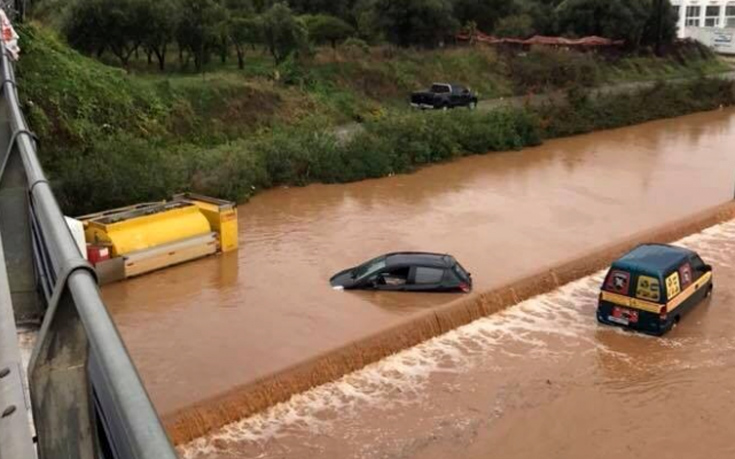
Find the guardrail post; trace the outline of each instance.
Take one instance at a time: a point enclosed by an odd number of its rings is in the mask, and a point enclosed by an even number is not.
[[[30,215],[27,179],[22,161],[15,143],[17,136],[13,136],[4,120],[6,111],[0,109],[0,145],[10,145],[6,151],[0,151],[0,202],[0,234],[4,246],[11,296],[17,323],[39,323],[43,314],[43,310],[36,284],[31,237]]]
[[[36,345],[29,367],[29,381],[34,420],[37,431],[44,434],[38,436],[38,452],[40,458],[70,458],[91,459],[95,458],[95,445],[93,427],[93,416],[87,372],[89,345],[83,323],[78,314],[73,296],[66,285],[60,285],[54,295],[39,335],[40,342]]]

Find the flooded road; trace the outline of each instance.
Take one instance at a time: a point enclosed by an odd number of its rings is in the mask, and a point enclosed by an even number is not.
[[[535,149],[473,157],[425,169],[414,174],[352,184],[275,190],[261,194],[239,209],[240,249],[237,253],[202,260],[103,288],[104,297],[159,412],[165,414],[390,326],[416,313],[456,298],[452,295],[412,295],[338,292],[330,289],[327,279],[337,271],[388,251],[421,250],[452,253],[472,274],[479,292],[618,239],[731,199],[735,182],[735,110],[724,110],[549,142]]]
[[[596,324],[595,309],[603,272],[589,276],[392,356],[330,384],[326,384],[179,449],[184,458],[358,458],[362,459],[395,458],[572,459],[638,457],[705,459],[735,456],[735,426],[731,421],[735,403],[735,307],[735,220],[683,239],[676,243],[698,251],[714,268],[715,292],[663,338],[650,337]]]

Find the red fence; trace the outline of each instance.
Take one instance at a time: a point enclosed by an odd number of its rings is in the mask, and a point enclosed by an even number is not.
[[[586,48],[599,47],[622,46],[625,42],[622,40],[611,40],[606,38],[595,36],[584,37],[579,39],[571,39],[560,37],[553,37],[536,35],[528,39],[506,38],[500,38],[485,34],[481,32],[476,32],[475,34],[463,33],[456,35],[456,39],[460,41],[483,43],[491,45],[502,44],[507,44],[527,46],[540,45],[562,47],[581,47]]]

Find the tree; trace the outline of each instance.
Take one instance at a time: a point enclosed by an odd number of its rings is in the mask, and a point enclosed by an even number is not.
[[[146,14],[146,20],[143,26],[143,31],[142,44],[149,52],[155,54],[161,71],[165,70],[165,64],[168,44],[174,39],[180,19],[179,14],[179,9],[174,0],[157,0],[154,2],[145,2]]]
[[[127,69],[129,64],[129,59],[142,43],[146,20],[146,6],[147,0],[105,0],[106,13],[108,21],[105,28],[107,47],[121,62],[122,66]]]
[[[311,15],[303,16],[302,18],[308,30],[309,36],[313,43],[318,44],[330,43],[332,48],[336,48],[337,43],[341,42],[354,35],[355,30],[351,25],[336,17],[328,15],[321,14],[319,15]]]
[[[229,27],[229,37],[236,51],[238,59],[238,65],[239,69],[244,69],[244,51],[247,44],[253,44],[262,42],[262,34],[263,24],[259,17],[253,15],[246,17],[235,17],[230,20]]]
[[[103,53],[106,47],[106,35],[102,32],[107,20],[106,15],[105,0],[85,0],[74,2],[70,8],[63,26],[63,32],[71,46],[80,51],[90,54],[95,53],[98,57]]]
[[[311,15],[324,14],[333,16],[344,19],[348,17],[352,9],[356,2],[356,0],[290,0],[288,3],[291,8],[296,12],[300,14],[307,14]]]
[[[646,45],[653,45],[657,54],[660,55],[664,45],[672,43],[676,38],[678,17],[669,0],[653,0],[650,7],[650,15],[646,22],[641,40],[641,44]]]
[[[233,17],[244,17],[252,15],[256,13],[255,6],[252,0],[223,0],[223,5],[229,12]]]
[[[181,16],[176,34],[177,41],[181,49],[187,50],[194,60],[196,70],[200,71],[209,58],[211,48],[217,45],[220,35],[220,25],[227,19],[226,10],[218,3],[213,0],[180,0]]]
[[[494,34],[500,37],[527,38],[534,35],[535,31],[533,27],[533,19],[528,14],[520,14],[516,15],[513,15],[503,18],[497,23]]]
[[[456,32],[459,24],[452,13],[452,5],[449,0],[376,0],[374,6],[378,23],[388,40],[400,46],[418,45],[428,47],[432,47],[441,43],[444,38]]]
[[[263,38],[276,64],[277,65],[284,61],[289,55],[303,50],[308,47],[308,31],[303,21],[296,17],[286,3],[277,2],[262,16]]]
[[[558,17],[556,7],[557,0],[528,0],[519,2],[522,13],[532,17],[532,26],[536,34],[553,36],[558,34]]]
[[[350,21],[356,25],[356,32],[358,37],[367,42],[373,43],[381,41],[383,37],[380,30],[380,26],[377,13],[375,9],[375,0],[357,0],[352,10]]]
[[[645,25],[650,13],[648,6],[650,0],[568,0],[560,5],[558,9],[561,30],[577,36],[596,35],[614,39],[624,39],[628,47],[635,48],[639,46]]]
[[[141,44],[146,20],[145,9],[146,0],[78,0],[70,9],[64,29],[65,33],[70,44],[76,48],[88,52],[96,52],[99,57],[106,50],[111,51],[120,61],[122,66],[127,68],[131,56]]]
[[[512,0],[453,0],[453,14],[462,25],[474,20],[477,25],[479,30],[489,33],[494,30],[498,21],[502,18],[518,12],[518,5]]]

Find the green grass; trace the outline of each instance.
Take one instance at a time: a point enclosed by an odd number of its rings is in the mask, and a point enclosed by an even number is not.
[[[611,83],[641,81],[649,81],[665,79],[686,78],[692,78],[733,71],[733,67],[718,59],[693,57],[682,61],[674,58],[636,57],[624,58],[614,66],[610,66],[609,71],[610,76],[608,80]]]

